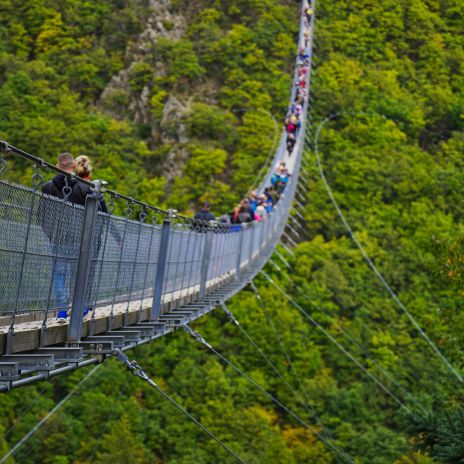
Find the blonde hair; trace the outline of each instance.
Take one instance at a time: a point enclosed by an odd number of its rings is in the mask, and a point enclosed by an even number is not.
[[[74,159],[75,167],[75,172],[79,177],[84,178],[88,177],[92,174],[93,168],[88,157],[84,155],[82,155]]]

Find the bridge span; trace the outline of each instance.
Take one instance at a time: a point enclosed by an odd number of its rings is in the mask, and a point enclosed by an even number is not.
[[[104,188],[97,182],[90,184],[94,192],[88,196],[85,207],[73,204],[41,193],[43,170],[57,169],[41,159],[5,142],[0,142],[0,391],[5,391],[101,361],[118,349],[125,350],[156,339],[208,313],[244,288],[262,268],[271,256],[286,227],[297,187],[303,150],[309,97],[304,102],[296,145],[290,157],[286,150],[286,131],[282,132],[280,143],[259,190],[264,190],[279,162],[284,159],[292,175],[279,201],[264,220],[243,226],[199,223],[172,210],[165,211]],[[15,155],[33,164],[34,174],[31,187],[8,182],[8,164]],[[72,304],[71,316],[65,324],[57,321],[56,275],[58,269],[65,269],[66,278],[62,290]],[[314,16],[308,26],[302,13],[298,49],[309,55],[309,71],[306,76],[307,92],[310,85]],[[99,212],[97,206],[101,193],[108,198],[109,214]],[[296,65],[290,103],[294,103],[298,73]],[[92,313],[84,314],[86,307],[96,308]],[[116,216],[115,210],[123,212]]]

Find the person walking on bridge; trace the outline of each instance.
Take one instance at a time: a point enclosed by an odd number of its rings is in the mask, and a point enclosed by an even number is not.
[[[207,221],[213,221],[216,219],[214,214],[212,213],[211,212],[211,206],[209,202],[208,201],[204,201],[201,206],[201,207],[200,211],[196,214],[194,218],[196,220]]]
[[[110,217],[106,216],[106,220],[101,220],[97,221],[94,236],[93,256],[88,279],[88,288],[86,292],[86,305],[83,314],[84,320],[88,315],[91,316],[95,309],[90,303],[95,277],[95,260],[98,256],[102,244],[102,240],[105,224],[109,227],[109,231],[115,240],[118,247],[122,251],[123,242],[120,234]],[[74,164],[74,172],[80,178],[88,182],[92,182],[93,167],[88,156],[82,155],[75,159]],[[87,196],[93,193],[92,189],[89,185],[82,182],[76,182],[72,189],[70,200],[73,203],[85,206]],[[102,194],[99,193],[98,211],[108,214],[108,209]]]
[[[200,211],[198,211],[194,217],[194,229],[198,232],[207,232],[208,228],[207,223],[211,221],[215,221],[216,219],[215,215],[211,211],[211,206],[208,201],[204,201],[201,206]]]

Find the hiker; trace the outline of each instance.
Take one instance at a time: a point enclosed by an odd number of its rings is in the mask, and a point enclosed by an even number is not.
[[[304,36],[305,46],[306,50],[309,46],[310,39],[311,35],[311,32],[309,28],[310,27],[307,27],[304,32]]]
[[[212,213],[211,212],[211,206],[209,202],[208,201],[204,201],[201,206],[200,211],[195,215],[194,219],[198,221],[207,221],[205,222],[213,221],[216,219],[214,214]]]
[[[253,218],[250,213],[246,205],[247,204],[242,203],[239,208],[237,216],[237,221],[239,224],[252,222]]]
[[[308,25],[310,24],[313,13],[313,11],[309,4],[308,6],[305,10],[305,16],[307,24]]]
[[[267,214],[267,213],[266,209],[264,205],[261,204],[257,206],[255,213],[255,214],[257,217],[254,218],[258,221],[260,221],[264,220]]]
[[[251,211],[254,213],[255,210],[258,205],[257,193],[256,191],[252,191],[248,200],[250,207]]]
[[[89,157],[82,155],[74,159],[74,171],[77,176],[82,179],[89,182],[92,180],[93,169]],[[72,203],[78,204],[85,206],[87,196],[93,193],[92,187],[82,182],[76,182],[72,189],[72,192],[69,198]],[[89,315],[94,312],[95,308],[90,305],[90,301],[95,274],[95,266],[91,266],[88,279],[88,289],[86,293],[86,300],[87,305],[84,307],[83,320]],[[104,234],[105,221],[101,220],[96,223],[97,229],[94,234],[93,255],[94,259],[98,256],[102,243],[102,238]],[[123,242],[118,230],[109,217],[108,220],[108,225],[110,233],[114,238],[122,253]],[[108,209],[102,194],[98,193],[98,211],[108,214]]]
[[[93,168],[88,157],[83,155],[81,155],[74,160],[74,173],[80,178],[89,182],[92,180],[92,176]],[[87,195],[94,193],[90,186],[82,182],[76,182],[72,189],[72,192],[70,196],[70,202],[84,206],[85,205]],[[98,210],[108,214],[108,209],[105,200],[101,194],[99,200]]]
[[[193,228],[196,232],[206,233],[209,228],[208,223],[217,220],[215,216],[211,211],[211,205],[208,201],[204,201],[201,206],[199,210],[194,217]]]
[[[286,143],[288,155],[291,156],[293,152],[294,147],[296,143],[296,138],[294,134],[288,133]]]
[[[47,197],[49,196],[64,200],[71,201],[70,197],[73,189],[78,181],[62,173],[59,173],[41,187],[44,195],[40,199],[38,210],[38,221],[49,239],[50,243],[50,252],[54,255],[52,282],[58,322],[66,322],[70,300],[69,285],[74,285],[77,268],[76,258],[79,254],[80,232],[77,227],[73,227],[71,222],[63,221],[63,217],[67,216],[68,208],[62,203]],[[56,166],[61,170],[69,174],[73,173],[74,165],[74,159],[70,153],[64,152],[59,155]]]

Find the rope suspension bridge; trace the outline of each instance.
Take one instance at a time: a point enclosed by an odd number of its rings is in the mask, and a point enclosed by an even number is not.
[[[302,109],[295,147],[292,154],[287,154],[286,131],[282,132],[280,142],[267,172],[258,188],[261,193],[270,182],[276,167],[283,159],[292,174],[280,200],[263,220],[237,226],[203,222],[184,216],[173,210],[163,210],[106,188],[100,181],[86,182],[6,142],[0,142],[0,391],[7,391],[92,364],[98,365],[107,357],[113,356],[125,364],[132,373],[148,383],[220,445],[237,462],[245,462],[156,384],[135,361],[130,361],[125,352],[138,345],[148,343],[181,328],[264,394],[287,414],[312,433],[332,451],[339,462],[355,462],[348,454],[336,445],[314,409],[308,406],[307,396],[302,389],[295,390],[226,306],[228,300],[250,284],[264,307],[253,280],[259,274],[315,326],[386,395],[401,409],[412,412],[400,396],[369,370],[331,335],[262,269],[268,261],[279,271],[279,265],[270,258],[275,252],[285,268],[289,268],[288,262],[275,248],[284,235],[292,246],[294,241],[286,231],[297,237],[299,223],[290,210],[303,219],[295,204],[301,206],[299,189],[306,193],[308,185],[300,175],[305,163],[303,156],[307,146],[309,94]],[[209,344],[201,335],[190,328],[189,323],[217,308],[221,307],[317,425],[307,422]],[[424,332],[402,304],[365,253],[329,191],[331,198],[349,233],[356,242],[374,272],[438,357],[461,383],[462,378]],[[307,1],[303,0],[298,48],[309,57],[305,86],[308,92],[310,87],[314,20],[314,13],[309,20],[304,12]],[[32,186],[19,185],[6,180],[11,157],[18,157],[33,165]],[[66,177],[61,199],[41,193],[44,171],[57,171]],[[71,302],[71,316],[64,324],[55,319],[60,308],[56,294],[58,270],[67,277],[61,288],[63,297]],[[92,189],[83,207],[69,202],[70,182],[82,182]],[[4,462],[63,404],[74,394],[74,389],[0,461]],[[292,365],[276,327],[271,325],[292,371]],[[102,196],[107,197],[108,213],[99,211],[98,205]],[[290,102],[295,102],[297,87],[293,85]],[[77,385],[76,389],[95,372],[96,367]],[[322,177],[328,189],[320,162],[317,156]],[[295,66],[294,82],[298,81],[298,70]],[[399,386],[392,377],[391,384]],[[94,309],[86,315],[86,308]]]

